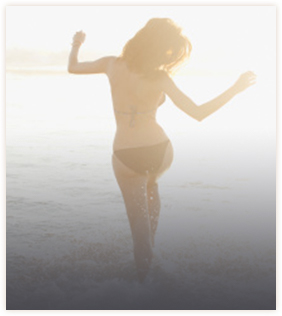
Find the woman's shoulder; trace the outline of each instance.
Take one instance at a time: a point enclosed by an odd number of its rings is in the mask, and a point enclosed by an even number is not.
[[[156,76],[156,84],[162,91],[163,89],[163,88],[169,84],[172,80],[172,79],[168,72],[167,72],[163,70],[159,70],[157,75]]]
[[[127,68],[126,65],[126,64],[120,56],[115,56],[113,55],[109,56],[103,57],[106,58],[109,66],[110,71],[120,70],[122,68]]]
[[[118,63],[119,65],[120,60],[121,59],[117,56],[112,55],[108,55],[103,57],[99,60],[104,64],[105,72],[110,78],[116,71]]]
[[[117,62],[118,58],[119,57],[112,55],[107,56],[103,57],[103,58],[108,65],[108,66],[112,66],[113,64]]]

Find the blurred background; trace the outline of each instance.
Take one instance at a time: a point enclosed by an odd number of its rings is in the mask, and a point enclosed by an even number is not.
[[[275,210],[276,102],[276,12],[274,6],[6,6],[6,146],[7,168],[7,309],[275,309]],[[109,85],[105,75],[69,75],[66,70],[73,34],[82,29],[86,34],[86,41],[81,48],[79,56],[80,61],[92,60],[107,55],[119,55],[125,43],[152,17],[169,17],[182,27],[193,46],[191,57],[174,78],[178,86],[199,105],[218,95],[235,82],[241,73],[250,70],[257,74],[257,84],[236,97],[222,109],[200,123],[180,112],[168,99],[158,112],[158,120],[171,139],[174,147],[174,163],[160,181],[162,211],[156,238],[155,255],[151,273],[143,286],[136,283],[130,231],[122,199],[111,168],[111,151],[115,128]]]

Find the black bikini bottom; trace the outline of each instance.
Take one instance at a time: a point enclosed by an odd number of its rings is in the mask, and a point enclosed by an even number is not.
[[[166,149],[170,141],[166,139],[166,141],[158,144],[150,146],[133,148],[128,148],[115,151],[114,153],[119,160],[125,165],[136,172],[140,174],[156,173],[160,168],[162,164],[166,151]]]

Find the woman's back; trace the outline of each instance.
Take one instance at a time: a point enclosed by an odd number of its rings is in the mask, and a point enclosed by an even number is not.
[[[168,139],[162,128],[156,123],[156,112],[159,106],[164,100],[164,95],[158,86],[158,79],[147,79],[136,73],[129,70],[125,62],[118,57],[112,61],[108,71],[108,75],[111,87],[112,97],[117,126],[117,131],[114,146],[114,150],[125,148],[153,145]]]
[[[149,111],[157,109],[159,103],[162,96],[162,91],[159,90],[157,86],[157,80],[152,80],[144,78],[141,74],[135,73],[129,70],[125,62],[119,58],[113,60],[112,66],[109,70],[109,78],[111,86],[112,91],[113,103],[115,109],[123,111],[130,111],[130,106],[135,105],[139,111]]]

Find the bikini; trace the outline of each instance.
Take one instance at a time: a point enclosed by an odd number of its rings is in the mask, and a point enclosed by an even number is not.
[[[114,153],[119,160],[125,165],[137,173],[144,175],[150,173],[156,173],[160,169],[166,152],[166,148],[171,141],[167,140],[156,145],[122,149],[114,151]],[[135,107],[131,107],[131,112],[126,112],[114,110],[116,114],[126,115],[130,115],[130,119],[129,126],[134,128],[135,124],[135,119],[136,115],[147,115],[155,111],[155,110],[140,112],[136,111]]]

